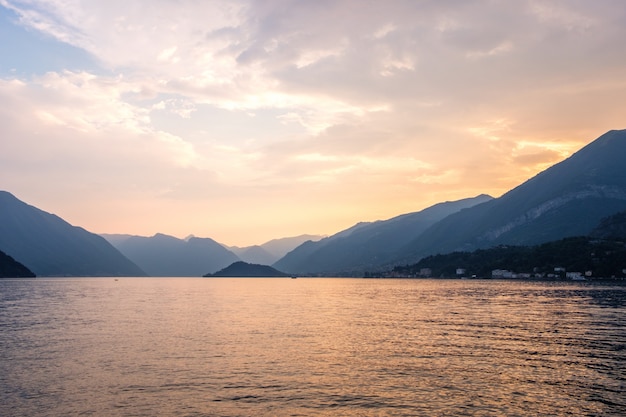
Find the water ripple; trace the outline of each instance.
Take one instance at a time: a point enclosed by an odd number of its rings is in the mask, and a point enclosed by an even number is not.
[[[0,280],[0,415],[187,416],[483,416],[570,415],[625,416],[626,287],[613,284],[477,281],[312,279],[176,279],[59,279]]]

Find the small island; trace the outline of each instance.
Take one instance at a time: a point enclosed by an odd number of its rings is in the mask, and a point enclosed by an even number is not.
[[[210,273],[203,275],[203,277],[289,277],[290,275],[277,270],[267,265],[254,264],[250,264],[242,261],[238,261],[219,271],[212,274]]]

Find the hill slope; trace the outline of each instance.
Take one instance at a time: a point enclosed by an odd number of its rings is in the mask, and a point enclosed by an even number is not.
[[[206,273],[216,271],[240,259],[237,256],[212,239],[191,237],[185,240],[162,234],[157,234],[151,237],[131,236],[104,235],[120,252],[138,265],[151,276],[170,276],[174,277],[193,276],[199,277]]]
[[[291,251],[308,240],[317,241],[323,238],[323,236],[315,235],[305,235],[307,234],[293,237],[274,239],[260,245],[245,247],[226,247],[238,256],[242,260],[249,263],[269,265],[274,263]]]
[[[599,225],[595,228],[594,228],[590,234],[591,237],[607,239],[619,239],[626,240],[626,211],[623,211],[603,219],[602,219]]]
[[[388,220],[369,223],[360,223],[348,229],[316,242],[306,242],[272,265],[280,270],[301,274],[362,271],[384,263],[395,257],[398,250],[417,237],[431,225],[453,213],[491,200],[491,196],[481,195],[476,197],[450,202],[440,203],[419,212],[401,215]]]
[[[227,248],[238,256],[242,261],[253,264],[263,264],[265,265],[274,263],[278,258],[277,258],[266,250],[260,245],[256,245],[243,248]]]
[[[10,256],[1,251],[0,252],[0,278],[16,278],[31,277],[35,277],[35,274],[27,268],[27,267],[16,261]]]
[[[251,264],[242,261],[238,261],[215,273],[203,275],[206,277],[287,277],[288,275],[273,268],[267,265]]]
[[[623,242],[612,240],[602,240],[589,237],[572,237],[545,243],[535,246],[500,246],[487,249],[481,249],[471,252],[457,252],[441,255],[433,255],[424,258],[414,265],[400,266],[394,268],[395,275],[412,276],[419,276],[421,271],[428,270],[433,277],[455,277],[457,268],[462,268],[465,276],[475,275],[482,278],[491,278],[493,270],[509,270],[515,273],[527,273],[532,276],[547,277],[554,274],[556,267],[570,272],[574,271],[584,273],[589,270],[591,277],[600,278],[624,277],[626,269],[626,247]],[[564,271],[560,276],[565,276]]]
[[[467,251],[504,244],[521,245],[534,245],[571,236],[587,235],[605,217],[626,209],[626,134],[626,130],[608,132],[568,158],[546,170],[500,197],[484,204],[454,214],[434,225],[402,250],[395,264],[414,262],[427,255],[457,251]]]
[[[146,276],[143,271],[120,253],[104,239],[79,227],[72,226],[61,218],[24,203],[6,191],[0,191],[0,249],[27,267],[39,276]]]

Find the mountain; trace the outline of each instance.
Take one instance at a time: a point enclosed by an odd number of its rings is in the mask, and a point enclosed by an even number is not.
[[[279,259],[303,243],[309,241],[317,242],[326,236],[317,235],[303,234],[298,236],[274,239],[267,242],[260,246]]]
[[[250,247],[231,249],[233,248],[229,249],[238,256],[242,260],[248,263],[257,264],[271,264],[275,262],[278,258],[259,245],[250,246]]]
[[[491,278],[493,270],[504,270],[519,274],[526,274],[526,277],[565,277],[565,271],[585,273],[589,270],[589,276],[596,278],[623,278],[626,274],[626,246],[621,241],[597,239],[590,237],[571,237],[534,246],[500,246],[468,252],[457,252],[427,256],[414,265],[395,266],[393,276],[415,276],[426,275],[434,277],[457,277],[457,269],[462,268],[464,276],[476,276],[480,278]],[[563,271],[555,275],[555,268]]]
[[[610,239],[619,239],[626,240],[626,210],[602,219],[599,225],[591,231],[590,236],[595,238]]]
[[[395,264],[416,262],[427,255],[457,251],[468,251],[500,245],[534,245],[567,237],[589,234],[602,218],[626,210],[626,130],[614,130],[606,133],[565,160],[540,173],[531,179],[496,199],[454,214],[435,224],[399,252]]]
[[[304,234],[299,236],[275,239],[269,241],[260,245],[256,245],[242,248],[238,247],[226,247],[238,256],[242,260],[249,263],[264,264],[270,265],[274,263],[291,251],[308,240],[317,241],[325,236]]]
[[[100,236],[102,237],[115,247],[119,244],[125,241],[134,236],[135,235],[125,234],[105,234],[101,233]]]
[[[350,228],[317,242],[306,242],[289,253],[273,265],[275,268],[292,273],[307,274],[348,273],[362,271],[383,264],[396,256],[398,251],[435,223],[455,212],[493,200],[489,195],[480,195],[476,197],[450,202],[440,203],[418,212],[401,215],[388,220],[369,223],[360,223]]]
[[[206,274],[205,277],[287,277],[289,275],[279,271],[267,265],[251,264],[242,261],[238,261],[219,271],[213,274]]]
[[[151,237],[116,235],[103,235],[123,254],[138,265],[151,276],[194,276],[198,277],[210,271],[216,271],[240,259],[237,256],[212,239],[206,238],[189,237],[185,240],[162,234],[157,234]]]
[[[10,256],[1,251],[0,252],[0,278],[20,278],[35,277],[36,275],[25,266],[20,263],[16,261]]]
[[[73,226],[56,216],[24,203],[6,191],[0,191],[0,249],[27,267],[39,276],[146,276],[143,271],[120,253],[103,238],[82,228]]]

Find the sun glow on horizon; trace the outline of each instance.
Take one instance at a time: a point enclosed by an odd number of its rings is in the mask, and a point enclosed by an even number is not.
[[[363,4],[354,0],[320,3],[231,1],[158,3],[140,0],[130,10],[123,2],[87,2],[0,0],[0,37],[12,40],[0,43],[0,175],[2,187],[21,199],[91,231],[149,236],[159,232],[179,237],[194,234],[241,247],[287,236],[336,233],[359,222],[386,219],[447,201],[487,194],[497,197],[565,158],[610,129],[621,129],[626,108],[625,8],[621,2],[540,4],[530,1],[501,4],[485,1],[454,7],[434,1]]]

